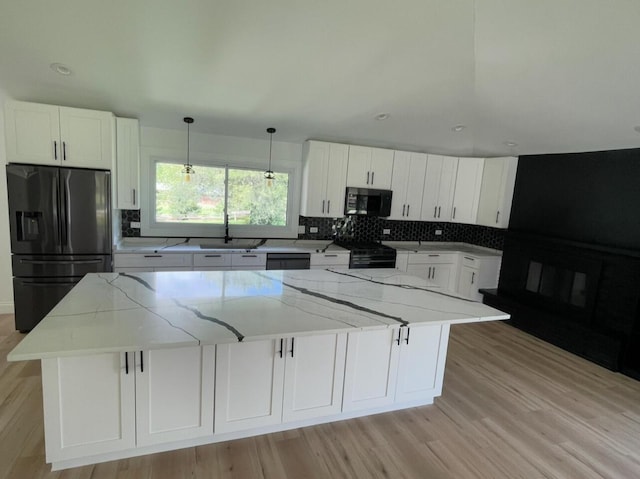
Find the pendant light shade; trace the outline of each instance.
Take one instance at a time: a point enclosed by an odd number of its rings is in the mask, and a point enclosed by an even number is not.
[[[272,141],[273,135],[276,131],[276,129],[271,127],[266,130],[270,137],[269,158],[269,162],[268,169],[264,172],[264,177],[267,181],[267,187],[271,187],[275,177],[274,173],[271,168],[272,158]]]
[[[190,163],[189,152],[190,154],[190,131],[189,127],[194,121],[194,119],[190,117],[186,117],[182,119],[187,125],[187,151],[186,162],[182,171],[183,178],[185,182],[191,182],[191,176],[195,174],[195,171],[193,167]]]

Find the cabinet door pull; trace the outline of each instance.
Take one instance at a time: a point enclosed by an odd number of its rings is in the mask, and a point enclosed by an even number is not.
[[[401,330],[399,327],[398,332],[398,336],[396,340],[397,345],[399,346],[401,341]]]
[[[407,345],[409,344],[410,328],[407,328],[407,332],[406,336],[405,341]]]
[[[432,257],[438,257],[441,255],[437,254],[430,254],[427,256]]]
[[[499,221],[499,219],[500,211],[497,211],[496,218],[496,225]]]
[[[373,186],[374,182],[374,176],[375,172],[372,172],[371,175],[371,183]]]
[[[66,161],[66,142],[63,141],[62,143],[63,149],[63,161]]]
[[[403,210],[402,214],[403,218],[405,216],[405,212],[406,206],[407,205],[403,204]]]
[[[370,173],[368,170],[367,175],[366,185],[367,184],[369,184],[369,179]]]
[[[158,254],[154,255],[144,255],[144,258],[162,258],[162,255],[157,255]]]
[[[438,210],[438,218],[440,218],[441,212],[441,208],[439,205]]]
[[[282,337],[280,340],[280,348],[278,352],[281,359],[282,357],[283,359],[283,354],[284,340]]]
[[[326,212],[325,211],[325,200],[322,200],[322,213]]]
[[[203,257],[207,258],[220,258],[221,256],[221,254],[208,254]]]
[[[472,272],[471,284],[474,284],[475,274],[475,272]]]
[[[242,257],[247,258],[255,258],[258,256],[254,254],[243,254]]]
[[[409,216],[410,206],[408,203],[407,208],[407,212],[406,214],[407,218]]]
[[[132,189],[132,203],[135,207],[136,203],[136,190],[134,189]]]
[[[456,213],[456,208],[454,205],[453,212],[453,219],[455,219]]]
[[[128,353],[129,352],[125,352],[125,372],[128,376],[129,372]]]
[[[144,372],[144,364],[143,355],[143,351],[140,351],[140,360],[141,372]]]
[[[292,359],[294,356],[294,339],[296,338],[292,337],[291,340],[291,349],[290,351]]]
[[[436,266],[435,268],[435,265],[432,269],[432,274],[431,279],[435,279]]]
[[[338,255],[336,254],[324,254],[324,257],[328,258],[331,257],[338,257]]]
[[[438,217],[437,216],[437,214],[438,206],[435,206],[434,209],[434,218]]]
[[[329,215],[330,211],[330,200],[327,200],[327,212]]]
[[[428,267],[428,279],[432,278],[431,277],[431,267]]]
[[[470,257],[464,256],[464,259],[471,261],[475,261],[475,259]]]
[[[54,153],[54,159],[56,160],[58,159],[57,150],[57,141],[55,140],[53,141],[54,147],[53,149]]]

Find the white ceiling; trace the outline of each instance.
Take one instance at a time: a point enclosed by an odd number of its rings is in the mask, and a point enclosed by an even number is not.
[[[311,138],[461,155],[525,154],[640,147],[640,133],[633,130],[640,122],[640,0],[194,0],[179,2],[168,0],[0,0],[0,87],[17,99],[114,111],[117,115],[139,117],[143,125],[183,129],[182,116],[195,116],[194,131],[265,139],[267,126],[277,127],[276,140],[299,142]],[[74,72],[67,78],[48,68],[53,61],[68,65]],[[373,116],[384,111],[391,115],[387,121],[376,121]],[[467,125],[459,134],[450,129],[456,124]],[[514,149],[504,145],[508,140],[519,143]]]

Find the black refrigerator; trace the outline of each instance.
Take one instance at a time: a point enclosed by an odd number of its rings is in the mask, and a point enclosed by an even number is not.
[[[16,329],[23,332],[29,331],[89,272],[112,272],[111,240],[111,180],[110,171],[15,164],[10,164],[6,166],[7,178]]]

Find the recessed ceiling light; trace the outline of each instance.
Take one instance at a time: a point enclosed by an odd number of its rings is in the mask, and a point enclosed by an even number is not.
[[[640,125],[636,126],[635,125],[634,130],[639,133],[640,133]]]
[[[452,126],[452,131],[456,132],[460,132],[466,128],[466,126],[464,125],[457,125],[453,127]]]
[[[503,144],[509,147],[515,147],[519,145],[515,142],[511,141],[507,141]]]
[[[380,121],[388,119],[391,116],[387,113],[380,113],[374,117],[376,118],[375,119]]]
[[[72,74],[72,70],[67,66],[63,64],[59,63],[52,63],[50,66],[51,69],[57,73],[61,75],[68,76]]]

